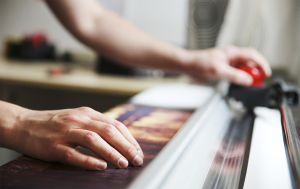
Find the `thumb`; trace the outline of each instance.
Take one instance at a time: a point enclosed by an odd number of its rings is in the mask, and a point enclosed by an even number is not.
[[[220,68],[219,73],[219,77],[222,78],[227,79],[232,82],[239,85],[249,86],[253,83],[253,79],[251,75],[241,70],[235,68],[227,64],[225,64],[221,67]]]

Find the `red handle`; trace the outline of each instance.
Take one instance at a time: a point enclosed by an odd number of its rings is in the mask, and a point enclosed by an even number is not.
[[[46,34],[45,34],[42,32],[36,32],[38,33],[34,33],[32,36],[32,38],[31,42],[33,47],[36,48],[40,46],[40,45],[43,41],[47,41],[47,37]]]
[[[235,68],[242,70],[246,72],[252,76],[253,80],[252,86],[257,87],[262,86],[263,81],[267,78],[266,77],[262,70],[261,69],[257,67],[253,67],[246,65],[240,65]]]

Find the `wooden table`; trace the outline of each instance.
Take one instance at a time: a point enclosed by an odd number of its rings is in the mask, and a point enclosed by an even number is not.
[[[130,131],[140,144],[145,156],[143,166],[137,167],[130,166],[125,169],[118,169],[109,163],[108,168],[103,171],[91,171],[59,163],[52,163],[40,161],[26,156],[22,156],[0,167],[0,188],[7,188],[23,187],[30,188],[114,188],[126,188],[138,174],[148,165],[176,133],[191,115],[192,111],[184,111],[140,106],[129,104],[124,104],[109,110],[106,114],[122,122],[127,125]],[[90,155],[97,156],[96,154],[82,147],[77,147],[78,150]]]
[[[0,81],[4,84],[16,84],[23,85],[44,87],[67,90],[73,90],[80,91],[104,93],[124,95],[131,96],[141,92],[142,91],[153,86],[164,83],[174,83],[183,82],[182,78],[172,78],[168,79],[164,78],[155,79],[139,78],[134,78],[103,75],[98,74],[90,69],[79,67],[74,67],[71,73],[58,77],[51,77],[47,72],[52,68],[64,64],[62,63],[36,62],[31,62],[9,61],[3,58],[0,58]]]

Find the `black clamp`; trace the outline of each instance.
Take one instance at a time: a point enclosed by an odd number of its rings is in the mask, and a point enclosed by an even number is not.
[[[266,107],[274,109],[279,109],[283,99],[285,97],[289,105],[299,105],[299,89],[293,86],[287,85],[283,80],[279,79],[263,87],[249,87],[241,86],[233,84],[230,85],[228,93],[228,97],[233,98],[243,103],[245,107],[252,109],[257,106],[262,107]]]

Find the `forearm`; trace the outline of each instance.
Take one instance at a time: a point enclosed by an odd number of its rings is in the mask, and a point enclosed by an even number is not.
[[[26,111],[26,109],[19,106],[2,101],[0,101],[0,146],[3,147],[13,149],[15,145],[13,144],[16,143],[18,139],[16,136],[17,136],[16,125],[19,115],[24,111]]]
[[[64,25],[76,38],[99,53],[111,58],[121,63],[133,66],[152,68],[184,73],[201,80],[225,78],[237,84],[246,85],[251,85],[252,79],[250,75],[245,72],[234,68],[238,64],[249,64],[257,66],[263,70],[266,76],[271,76],[271,70],[268,61],[258,52],[251,48],[241,48],[230,46],[223,48],[216,48],[194,51],[189,51],[164,42],[157,40],[146,34],[116,14],[102,7],[94,0],[46,0],[49,6]]]
[[[130,65],[142,67],[147,67],[159,69],[172,69],[175,71],[182,70],[183,66],[189,57],[187,51],[161,41],[159,41],[146,34],[134,26],[127,22],[119,16],[108,10],[104,10],[103,18],[99,17],[95,19],[95,27],[90,35],[88,35],[84,38],[85,42],[98,51],[105,55],[115,59],[120,62]]]
[[[98,52],[119,62],[134,66],[153,68],[174,71],[182,71],[190,61],[191,57],[191,53],[183,49],[155,39],[140,30],[116,14],[102,7],[93,1],[69,1],[67,0],[58,2],[48,0],[47,3],[60,20],[67,28],[74,35],[82,42]]]

